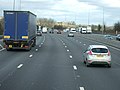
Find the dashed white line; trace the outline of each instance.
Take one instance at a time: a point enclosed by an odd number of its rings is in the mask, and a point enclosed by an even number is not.
[[[73,66],[74,70],[77,70],[77,67],[75,65]]]
[[[30,58],[34,56],[32,54],[28,56],[30,57]]]
[[[41,45],[43,44],[42,42]]]
[[[67,46],[64,47],[67,48]]]
[[[72,55],[68,56],[72,59]]]
[[[17,69],[18,67],[18,69],[22,67],[23,65],[24,64],[19,64],[21,65],[18,65]]]
[[[84,46],[86,45],[85,43]]]
[[[62,44],[65,45],[65,43]]]
[[[67,52],[71,51],[67,49]]]
[[[38,49],[35,50],[38,51]]]
[[[84,87],[80,87],[80,90],[85,90]]]
[[[41,47],[41,45],[38,46]]]

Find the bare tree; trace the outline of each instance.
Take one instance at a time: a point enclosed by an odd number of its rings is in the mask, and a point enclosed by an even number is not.
[[[0,19],[0,35],[4,34],[3,33],[4,27],[4,23],[3,25],[4,20],[2,19]]]
[[[55,24],[55,21],[54,20],[50,18],[51,19],[43,18],[39,18],[37,21],[38,25],[43,26],[50,27],[48,28],[53,28]]]

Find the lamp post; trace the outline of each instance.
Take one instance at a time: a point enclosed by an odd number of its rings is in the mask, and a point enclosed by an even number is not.
[[[21,0],[20,1],[20,11],[21,9]]]
[[[104,6],[103,8],[103,24],[102,35],[104,32],[104,28],[105,30],[104,23],[105,25],[104,20]]]
[[[13,2],[13,10],[15,10],[15,0]]]

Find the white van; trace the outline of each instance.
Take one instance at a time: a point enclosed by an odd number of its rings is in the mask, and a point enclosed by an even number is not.
[[[82,28],[81,31],[82,34],[86,34],[87,33],[87,29],[86,28]]]

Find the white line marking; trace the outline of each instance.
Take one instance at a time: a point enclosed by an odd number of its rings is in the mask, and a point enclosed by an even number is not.
[[[84,87],[80,87],[80,90],[85,90]]]
[[[65,45],[65,43],[62,44]]]
[[[77,67],[75,65],[73,66],[74,70],[77,70]]]
[[[80,41],[79,43],[81,43]]]
[[[67,50],[68,53],[70,50]]]
[[[2,48],[0,51],[2,51],[6,49],[7,48]]]
[[[42,42],[41,45],[43,44]]]
[[[29,57],[31,57],[29,58],[33,57],[32,53]]]
[[[22,64],[20,64],[17,68],[19,69],[20,68],[24,65]]]
[[[71,58],[72,58],[72,55],[68,56]]]
[[[64,47],[67,48],[67,46]]]
[[[41,45],[38,46],[41,47]]]
[[[38,49],[35,50],[38,51]]]
[[[84,46],[86,45],[85,43]]]

